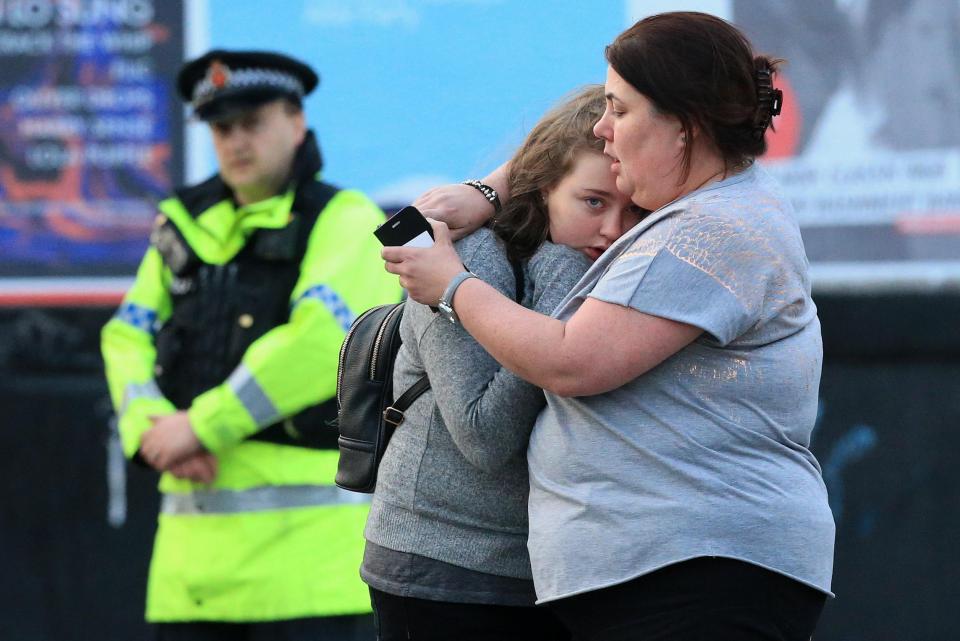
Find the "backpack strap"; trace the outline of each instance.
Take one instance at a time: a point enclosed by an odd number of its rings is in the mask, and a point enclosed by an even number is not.
[[[410,387],[390,406],[384,410],[383,417],[385,423],[394,429],[404,422],[405,417],[404,413],[416,399],[428,390],[431,386],[428,376],[425,374]]]

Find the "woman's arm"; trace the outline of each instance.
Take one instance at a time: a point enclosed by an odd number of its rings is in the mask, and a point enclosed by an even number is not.
[[[467,279],[457,291],[453,303],[462,324],[496,360],[528,381],[561,396],[582,396],[602,393],[616,388],[649,370],[697,338],[702,330],[694,326],[643,313],[620,305],[588,299],[566,323],[523,308],[478,279]],[[445,287],[462,268],[449,240],[449,233],[442,223],[434,223],[435,245],[431,249],[385,248],[381,253],[388,262],[387,270],[400,276],[400,281],[414,299],[425,304],[436,304]]]
[[[429,217],[444,221],[450,229],[453,239],[458,240],[484,225],[494,213],[491,203],[474,187],[462,184],[451,184],[430,189],[412,203]],[[505,204],[509,199],[508,166],[506,162],[480,181],[497,191],[501,204]]]
[[[454,306],[465,328],[501,363],[524,379],[560,396],[584,396],[598,394],[617,388],[648,371],[696,339],[702,331],[697,327],[650,315],[622,306],[589,298],[567,322],[541,315],[516,305],[479,280],[471,278],[459,288],[454,298]]]

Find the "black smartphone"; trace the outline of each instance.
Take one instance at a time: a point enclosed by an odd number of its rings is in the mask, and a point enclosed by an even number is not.
[[[384,246],[432,247],[433,243],[433,233],[430,224],[418,209],[412,205],[403,208],[378,227],[374,232],[376,236]]]

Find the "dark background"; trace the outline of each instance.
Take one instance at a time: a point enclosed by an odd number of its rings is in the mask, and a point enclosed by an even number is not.
[[[838,528],[834,588],[838,598],[828,602],[816,639],[829,641],[942,640],[957,638],[960,610],[957,604],[958,570],[954,549],[960,537],[960,470],[954,461],[960,448],[960,342],[956,319],[960,317],[960,295],[816,296],[823,327],[826,358],[821,388],[821,419],[814,436],[814,450],[823,467]],[[0,431],[0,450],[6,455],[0,478],[3,519],[0,529],[0,639],[22,641],[123,641],[149,638],[142,620],[146,574],[158,503],[155,474],[130,465],[114,466],[112,517],[109,502],[110,410],[98,351],[99,331],[112,309],[0,309],[0,403],[6,419]]]

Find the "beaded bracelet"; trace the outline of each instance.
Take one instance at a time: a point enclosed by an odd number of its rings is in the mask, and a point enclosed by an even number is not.
[[[493,205],[495,213],[500,213],[502,206],[498,195],[495,189],[475,179],[462,181],[462,184],[471,186],[480,191],[487,200]]]

